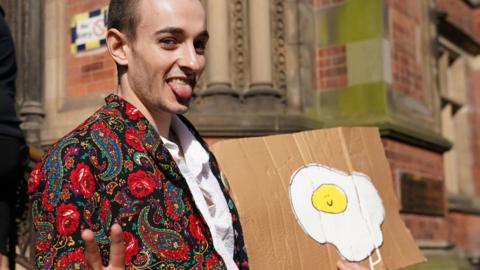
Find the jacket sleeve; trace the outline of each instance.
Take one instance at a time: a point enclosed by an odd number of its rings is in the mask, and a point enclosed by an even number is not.
[[[102,198],[96,192],[96,178],[94,174],[95,168],[90,161],[90,155],[74,140],[63,140],[51,150],[43,161],[32,172],[29,178],[29,190],[32,200],[32,210],[35,234],[35,260],[37,269],[87,269],[84,253],[83,242],[81,238],[81,231],[86,228],[93,230],[98,238],[102,235],[107,235],[109,224],[108,215],[101,211]]]

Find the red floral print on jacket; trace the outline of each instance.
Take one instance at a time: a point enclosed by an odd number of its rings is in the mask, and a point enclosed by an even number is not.
[[[132,194],[133,195],[138,198],[143,198],[151,194],[153,191],[155,187],[155,180],[149,175],[144,171],[138,171],[134,173],[133,173],[128,176],[128,185]]]
[[[79,223],[79,219],[80,215],[78,211],[76,206],[72,204],[61,204],[58,209],[56,223],[58,232],[62,235],[69,235],[75,232],[77,228]]]
[[[93,230],[100,249],[103,263],[108,264],[110,247],[109,228],[114,223],[121,225],[124,232],[126,269],[225,269],[225,264],[214,248],[210,232],[195,203],[185,180],[154,127],[134,106],[117,96],[111,95],[106,98],[107,103],[82,124],[51,147],[42,161],[31,174],[28,182],[32,200],[32,211],[35,234],[35,268],[44,270],[63,269],[88,269],[83,254],[83,242],[80,236],[83,229]],[[219,182],[231,211],[235,237],[234,260],[241,270],[249,269],[238,214],[226,188]],[[178,116],[202,144],[208,149],[198,134],[184,117]],[[210,155],[210,167],[219,180],[219,172],[214,156]]]
[[[72,171],[70,176],[70,180],[73,185],[75,190],[79,192],[86,198],[91,198],[93,194],[95,187],[95,181],[90,169],[83,161],[75,167]]]

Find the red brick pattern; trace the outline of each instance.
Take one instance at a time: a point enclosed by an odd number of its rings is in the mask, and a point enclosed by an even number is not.
[[[75,55],[70,51],[71,37],[72,36],[68,35],[67,57],[67,97],[79,97],[98,92],[110,92],[114,89],[116,80],[116,75],[114,62],[109,55],[105,48],[88,52],[82,52]],[[67,6],[67,24],[70,28],[70,22],[74,15],[103,7],[108,4],[109,0],[69,0]],[[71,29],[65,29],[69,34]]]
[[[440,181],[444,181],[443,164],[443,158],[442,154],[437,153],[389,139],[384,138],[382,140],[389,163],[392,171],[394,182],[398,198],[401,196],[399,187],[400,183],[400,173],[405,172],[413,174],[417,176],[433,179]],[[449,240],[449,229],[447,220],[443,217],[432,217],[409,214],[403,214],[402,217],[415,239],[430,240]]]
[[[468,82],[467,103],[472,133],[471,137],[473,158],[473,167],[472,165],[473,175],[475,180],[476,194],[480,194],[480,110],[480,71],[477,71],[468,69],[466,74]],[[468,7],[463,1],[449,0],[437,0],[437,8],[441,11],[447,13],[447,20],[475,39],[480,42],[480,10]]]
[[[450,239],[450,233],[449,222],[443,217],[438,217],[422,216],[410,214],[401,214],[402,218],[415,240],[429,240],[446,241]]]
[[[480,42],[480,9],[477,8],[475,9],[470,8],[464,1],[452,0],[437,0],[436,2],[438,11],[443,12],[447,14],[447,20],[454,25],[460,29],[465,33],[470,36],[478,42]]]
[[[450,237],[453,242],[457,245],[457,247],[467,252],[467,254],[472,251],[477,251],[480,246],[480,227],[480,216],[467,215],[460,213],[452,213],[448,215],[449,226],[450,228]]]
[[[345,2],[345,0],[313,0],[313,4],[315,8],[325,8],[340,4]]]
[[[73,15],[76,14],[95,9],[99,7],[104,7],[102,6],[108,5],[109,0],[68,0],[68,4],[67,9],[69,15]]]
[[[428,150],[413,146],[389,139],[384,138],[382,140],[385,150],[387,158],[391,167],[395,184],[398,193],[399,177],[401,172],[408,172],[418,176],[441,181],[444,181],[443,159],[443,155]]]
[[[478,42],[480,42],[480,9],[476,8],[477,9],[474,9],[472,14],[473,20],[473,24],[472,29],[473,27],[473,33],[471,36]]]
[[[480,98],[480,70],[474,70],[467,68],[466,78],[468,83],[467,92],[467,103],[464,105],[468,108],[470,126],[472,133],[467,139],[471,139],[473,160],[472,168],[473,172],[473,179],[475,186],[475,193],[480,195]],[[472,252],[478,252],[480,245],[480,216],[478,215],[455,212],[448,215],[450,240],[461,250],[468,254]],[[448,13],[447,20],[459,28],[474,39],[480,42],[480,10],[476,9],[472,9],[465,4],[464,1],[450,0],[436,0],[438,10]]]
[[[394,90],[399,91],[419,101],[423,101],[425,92],[423,82],[421,56],[418,52],[421,48],[422,44],[417,34],[420,30],[421,24],[421,1],[391,0],[389,8],[390,18],[389,27],[390,27],[392,50],[392,65],[393,80],[392,85]]]
[[[346,45],[341,45],[325,48],[321,48],[317,49],[316,56],[316,90],[325,90],[339,87],[343,87],[347,86],[348,82],[347,71],[348,73],[347,66]]]
[[[470,81],[467,102],[468,109],[472,132],[472,143],[473,163],[473,167],[472,165],[474,179],[476,179],[475,184],[476,190],[476,194],[480,194],[480,123],[480,70],[474,71],[470,69],[467,73]]]

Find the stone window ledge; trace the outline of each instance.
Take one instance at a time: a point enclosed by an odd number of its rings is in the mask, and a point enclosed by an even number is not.
[[[454,195],[450,194],[449,196],[448,194],[448,210],[451,212],[459,212],[473,214],[480,215],[480,197],[475,197],[464,195]]]

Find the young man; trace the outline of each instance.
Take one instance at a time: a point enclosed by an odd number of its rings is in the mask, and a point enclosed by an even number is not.
[[[85,241],[88,263],[92,269],[249,269],[238,214],[226,188],[219,179],[219,172],[214,158],[196,131],[186,119],[178,115],[187,111],[194,87],[205,66],[205,49],[208,39],[205,12],[200,0],[111,0],[109,8],[107,42],[108,49],[117,65],[119,79],[117,93],[106,98],[107,103],[81,125],[53,146],[41,165],[33,173],[29,180],[29,189],[33,194],[33,209],[36,234],[36,264],[39,269],[84,269],[87,265],[83,246]],[[94,242],[99,242],[99,251]]]
[[[208,39],[205,12],[200,0],[112,0],[109,7],[107,43],[109,51],[117,65],[119,79],[117,93],[106,98],[106,104],[78,127],[54,145],[30,178],[29,188],[33,195],[33,211],[36,234],[36,264],[39,269],[86,268],[81,230],[90,229],[99,243],[104,263],[108,263],[110,226],[115,223],[120,224],[125,241],[124,260],[128,268],[155,269],[247,269],[248,265],[241,228],[236,209],[225,187],[219,179],[219,173],[215,160],[198,134],[186,119],[178,115],[187,111],[194,87],[205,66],[205,49]]]

